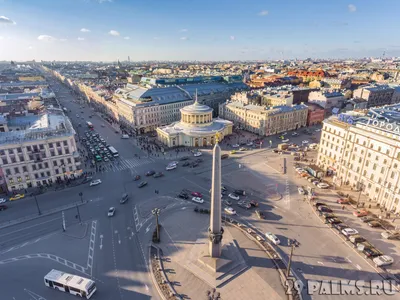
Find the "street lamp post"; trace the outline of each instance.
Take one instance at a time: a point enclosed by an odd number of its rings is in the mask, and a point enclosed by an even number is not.
[[[156,217],[156,225],[157,239],[158,243],[160,241],[159,228],[158,218],[160,214],[160,210],[159,208],[155,208],[152,210],[152,214]]]
[[[78,204],[76,204],[77,214],[80,224],[82,224],[80,213]]]
[[[361,195],[361,193],[363,190],[363,185],[360,181],[358,184],[358,188],[360,189],[357,201],[357,208],[358,208]]]
[[[35,202],[38,210],[38,214],[41,215],[41,210],[40,210],[36,196],[35,194],[34,196]]]
[[[83,202],[83,193],[81,192],[80,191],[79,195],[81,199],[82,204]]]

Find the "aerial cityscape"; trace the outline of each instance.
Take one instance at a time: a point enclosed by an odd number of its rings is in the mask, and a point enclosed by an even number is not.
[[[0,0],[0,273],[2,284],[0,300],[44,300],[81,298],[104,300],[142,299],[245,300],[249,299],[330,300],[365,299],[400,299],[400,47],[394,37],[398,35],[400,2],[388,5],[371,1],[351,1],[270,3],[263,1],[206,1],[188,3],[176,0],[145,2],[122,0],[48,0],[26,1]]]

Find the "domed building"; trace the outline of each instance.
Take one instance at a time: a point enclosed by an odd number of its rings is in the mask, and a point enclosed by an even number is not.
[[[158,140],[168,147],[180,146],[199,147],[204,147],[213,145],[215,142],[217,132],[219,135],[219,140],[221,140],[227,135],[232,134],[233,123],[230,121],[217,118],[216,120],[212,118],[213,109],[206,105],[198,103],[197,96],[194,104],[180,108],[181,116],[181,120],[166,126],[157,128]]]

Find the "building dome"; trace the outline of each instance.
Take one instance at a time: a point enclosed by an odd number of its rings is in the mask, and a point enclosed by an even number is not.
[[[206,126],[210,125],[213,121],[212,112],[213,114],[213,109],[206,105],[205,105],[198,103],[197,98],[197,94],[195,100],[194,104],[186,106],[181,109],[180,108],[181,114],[181,122],[185,124],[187,126]]]

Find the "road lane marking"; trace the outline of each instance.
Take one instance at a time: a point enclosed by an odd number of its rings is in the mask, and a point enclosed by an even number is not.
[[[93,267],[93,263],[95,244],[96,235],[97,225],[97,221],[92,221],[91,229],[90,233],[90,240],[88,254],[87,264],[87,268],[85,268],[90,270],[90,274],[89,274],[92,278]]]
[[[357,263],[356,267],[359,271],[360,270],[362,269]]]
[[[99,244],[100,250],[102,250],[103,244],[103,236],[101,233],[100,238],[100,246]]]
[[[34,300],[48,300],[42,296],[39,295],[25,288],[24,287],[24,291],[29,294],[30,297],[33,297]],[[15,299],[14,296],[13,298]]]
[[[323,262],[318,261],[317,263],[321,265],[324,265]]]
[[[12,231],[2,234],[0,234],[0,238],[4,236],[8,235],[25,230],[29,228],[30,230],[33,227],[48,223],[56,220],[60,220],[61,218],[62,217],[57,217],[59,218],[56,218],[39,223],[32,225],[31,226],[22,228]]]

